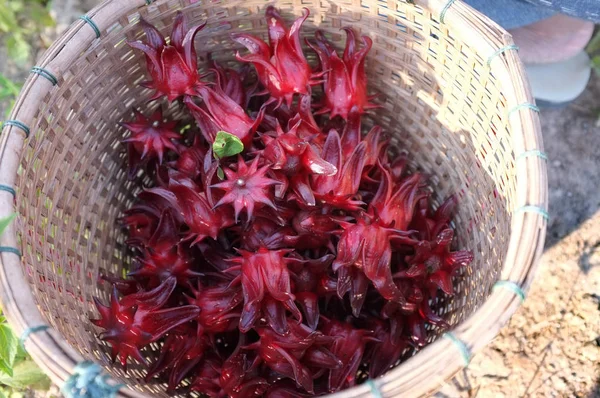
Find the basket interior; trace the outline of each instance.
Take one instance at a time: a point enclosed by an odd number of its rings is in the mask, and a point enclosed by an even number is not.
[[[371,92],[379,95],[377,102],[383,106],[371,122],[381,125],[400,149],[408,153],[411,168],[428,173],[437,204],[451,193],[459,195],[460,204],[454,221],[458,235],[457,247],[475,251],[475,261],[459,276],[457,294],[452,298],[439,301],[435,307],[455,326],[477,309],[485,300],[502,267],[510,234],[510,214],[516,189],[514,157],[506,116],[506,100],[498,83],[488,71],[484,59],[424,10],[411,4],[396,2],[397,9],[385,9],[385,3],[366,1],[305,1],[275,3],[289,21],[300,15],[304,6],[312,12],[304,28],[306,38],[316,28],[322,29],[342,49],[345,37],[338,28],[350,25],[360,33],[370,35],[375,42],[367,65]],[[91,297],[99,296],[107,300],[110,286],[99,282],[99,274],[120,275],[131,259],[124,243],[125,237],[115,221],[131,205],[144,180],[129,182],[126,176],[124,147],[120,142],[127,132],[116,123],[131,118],[133,106],[148,114],[158,104],[145,102],[151,92],[137,85],[146,78],[143,57],[126,46],[125,40],[141,39],[143,35],[137,23],[141,14],[115,16],[115,24],[74,63],[63,71],[63,81],[48,94],[32,125],[32,134],[23,153],[17,188],[25,199],[19,202],[24,270],[42,312],[54,328],[86,357],[108,364],[107,347],[96,339],[97,331],[87,319],[97,315]],[[227,3],[164,0],[142,9],[143,16],[168,35],[176,10],[183,9],[193,24],[208,20],[208,27],[199,33],[196,42],[201,62],[209,57],[222,62],[232,62],[236,47],[229,37],[230,33],[243,31],[265,36],[264,2]],[[141,369],[133,365],[126,373],[116,367],[110,372],[123,378],[142,377]],[[182,107],[176,103],[170,106],[167,116],[179,118]],[[146,386],[136,383],[140,389],[162,392],[162,386]]]

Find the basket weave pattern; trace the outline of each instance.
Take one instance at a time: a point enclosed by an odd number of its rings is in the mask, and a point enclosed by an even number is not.
[[[121,276],[131,258],[115,220],[131,205],[144,180],[130,182],[126,179],[124,146],[120,142],[127,132],[116,124],[130,118],[133,106],[148,114],[157,105],[145,103],[150,91],[137,85],[146,78],[143,55],[130,49],[124,41],[143,38],[137,23],[141,15],[168,35],[176,11],[183,9],[192,25],[208,19],[208,26],[197,35],[196,43],[201,62],[209,58],[225,63],[232,62],[236,47],[228,34],[243,31],[264,37],[266,29],[263,13],[266,1],[227,1],[159,0],[149,5],[143,0],[108,0],[88,14],[101,32],[100,39],[85,21],[77,21],[46,54],[40,65],[58,78],[58,85],[33,73],[25,86],[11,118],[27,125],[32,132],[27,140],[20,129],[6,124],[0,138],[0,184],[17,189],[16,202],[8,191],[0,191],[0,217],[8,215],[15,206],[20,217],[0,239],[0,246],[20,248],[22,259],[12,253],[0,253],[0,298],[5,312],[18,331],[47,322],[54,330],[32,334],[26,345],[32,355],[57,383],[64,381],[83,357],[108,365],[107,347],[96,339],[97,330],[87,320],[97,314],[91,298],[98,295],[107,301],[110,285],[98,282],[101,274]],[[509,280],[528,288],[543,245],[546,221],[540,212],[513,212],[526,206],[547,209],[546,165],[543,158],[523,155],[542,148],[537,113],[524,105],[532,102],[520,63],[507,33],[460,1],[422,0],[413,4],[403,1],[346,0],[342,1],[293,0],[274,3],[288,20],[307,7],[312,12],[303,32],[307,38],[315,28],[324,30],[339,48],[345,38],[338,28],[350,26],[375,40],[367,63],[370,87],[383,107],[372,122],[381,125],[400,149],[408,152],[411,168],[428,174],[438,202],[455,192],[461,200],[455,220],[459,247],[475,251],[475,260],[457,280],[457,295],[434,304],[471,351],[476,351],[493,338],[519,305],[519,298],[509,290],[492,289],[497,280]],[[439,339],[376,382],[384,397],[423,395],[433,391],[463,365],[460,354],[449,340]],[[132,389],[122,389],[121,396],[140,396],[151,391],[161,396],[164,387],[131,382]],[[127,372],[107,366],[112,374],[123,380],[144,377],[140,367],[132,365]],[[343,397],[369,396],[369,388],[363,385],[338,394]],[[175,102],[166,115],[180,119],[183,107]]]

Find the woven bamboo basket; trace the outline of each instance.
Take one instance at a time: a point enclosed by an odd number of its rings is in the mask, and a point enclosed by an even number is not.
[[[307,35],[317,27],[332,34],[340,47],[344,39],[338,28],[349,25],[375,40],[368,62],[369,85],[383,106],[374,122],[378,122],[400,147],[410,152],[411,167],[429,174],[438,200],[454,192],[461,200],[455,220],[459,247],[474,250],[477,259],[458,277],[457,295],[433,304],[454,328],[450,335],[436,330],[429,345],[378,379],[338,393],[335,397],[410,397],[430,394],[468,363],[470,356],[485,346],[511,317],[531,283],[543,248],[547,217],[547,177],[538,117],[521,62],[509,34],[461,1],[433,0],[335,0],[287,0],[274,3],[289,20],[307,7],[312,13],[304,28]],[[245,31],[265,36],[264,1],[190,0],[107,0],[75,23],[46,53],[31,74],[0,137],[0,218],[15,211],[20,215],[0,238],[0,296],[2,309],[18,333],[27,332],[26,349],[55,383],[62,384],[72,375],[76,365],[87,358],[103,365],[115,378],[129,385],[118,392],[121,397],[164,396],[164,386],[143,384],[141,367],[130,366],[127,372],[109,365],[107,351],[88,319],[96,314],[92,296],[108,297],[109,286],[98,282],[99,273],[120,274],[131,259],[115,219],[132,203],[141,181],[128,182],[124,169],[125,155],[120,142],[126,132],[117,123],[130,117],[133,106],[148,112],[148,91],[137,86],[146,74],[142,56],[124,43],[144,36],[138,24],[141,15],[168,35],[176,11],[183,10],[194,24],[208,19],[208,27],[199,33],[195,44],[202,59],[210,52],[213,58],[225,62],[233,60],[234,44],[228,37],[231,32]],[[172,105],[169,116],[179,117],[180,108]]]

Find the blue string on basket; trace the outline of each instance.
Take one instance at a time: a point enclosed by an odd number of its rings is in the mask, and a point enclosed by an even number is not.
[[[533,150],[529,150],[522,153],[516,157],[516,161],[530,157],[538,157],[542,159],[547,161],[548,157],[546,153],[541,151],[537,149]]]
[[[32,334],[50,329],[48,325],[37,325],[39,326],[30,327],[25,330],[22,334],[19,340],[20,344],[23,348],[25,342],[31,335]]]
[[[539,206],[531,205],[526,205],[519,208],[515,209],[514,213],[516,214],[525,212],[526,213],[532,213],[540,215],[549,222],[550,216],[548,212],[548,211],[543,208]]]
[[[440,21],[443,25],[445,18],[445,16],[450,7],[454,4],[456,0],[449,0],[447,4],[443,7],[441,12],[440,13]]]
[[[102,372],[102,368],[98,365],[90,361],[85,361],[80,363],[76,366],[72,375],[65,382],[61,389],[61,393],[67,398],[111,398],[116,397],[116,393],[125,385],[121,384],[115,384],[109,383],[110,377]]]
[[[494,291],[500,288],[506,289],[511,291],[520,298],[521,302],[524,302],[526,297],[525,293],[521,286],[514,282],[505,280],[501,280],[501,281],[496,282],[493,287]]]
[[[13,197],[16,197],[16,190],[12,187],[7,185],[1,184],[0,185],[0,191],[8,192],[8,193],[12,194]]]
[[[97,25],[89,16],[85,15],[81,16],[78,18],[84,21],[92,28],[96,35],[96,38],[100,38],[101,37],[101,33],[100,30]]]
[[[25,134],[25,138],[28,138],[30,134],[30,130],[28,126],[21,122],[17,120],[7,120],[2,123],[2,124],[0,129],[5,127],[3,126],[11,126],[16,127],[22,130]]]
[[[465,367],[469,365],[470,361],[471,361],[472,355],[470,350],[464,342],[458,338],[451,332],[447,332],[443,334],[443,337],[451,341],[459,350],[461,354]]]
[[[0,246],[0,253],[12,253],[20,257],[22,256],[20,250],[14,247]]]
[[[370,379],[365,382],[365,383],[368,387],[369,386],[371,394],[373,398],[383,398],[383,396],[376,384],[373,380]]]
[[[507,51],[512,50],[518,51],[519,47],[513,44],[505,46],[499,49],[490,56],[487,61],[487,66],[489,67],[494,59],[496,57],[502,54]]]
[[[53,84],[55,87],[58,83],[58,79],[52,73],[45,69],[37,66],[35,66],[31,69],[31,73],[33,73],[43,77]]]
[[[507,112],[509,117],[513,114],[517,112],[522,109],[529,109],[535,112],[539,113],[540,111],[539,106],[538,108],[535,104],[529,103],[524,103],[516,106]]]

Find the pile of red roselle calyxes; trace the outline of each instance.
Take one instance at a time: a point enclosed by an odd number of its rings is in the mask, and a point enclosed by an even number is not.
[[[156,91],[150,100],[178,101],[197,122],[193,128],[177,129],[178,121],[165,120],[160,106],[152,115],[137,113],[134,121],[121,124],[130,131],[127,143],[130,178],[146,174],[153,182],[138,195],[138,201],[122,218],[135,257],[127,279],[103,275],[114,287],[109,306],[95,300],[101,318],[91,322],[103,330],[99,336],[112,347],[112,356],[126,366],[130,357],[148,368],[147,381],[168,384],[168,392],[180,394],[202,393],[210,397],[300,397],[322,395],[348,388],[366,379],[380,376],[416,348],[426,345],[431,328],[448,326],[429,306],[437,298],[453,294],[453,276],[474,258],[471,252],[450,250],[454,232],[449,223],[457,201],[452,196],[433,212],[424,176],[406,173],[405,158],[394,158],[379,126],[363,134],[361,120],[365,112],[378,112],[368,93],[364,62],[373,42],[366,36],[359,38],[347,27],[344,53],[336,51],[320,31],[305,41],[318,58],[318,65],[310,65],[301,49],[300,31],[309,11],[288,28],[275,8],[267,8],[268,42],[247,34],[235,34],[231,38],[248,50],[237,53],[238,70],[213,63],[199,66],[193,40],[203,25],[187,30],[184,16],[178,13],[169,41],[148,23],[141,21],[147,40],[128,43],[145,54],[150,80],[143,85]],[[151,356],[149,344],[160,343],[160,355]]]

